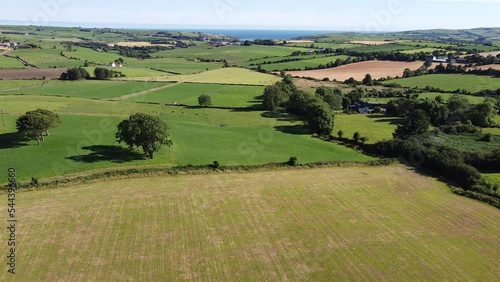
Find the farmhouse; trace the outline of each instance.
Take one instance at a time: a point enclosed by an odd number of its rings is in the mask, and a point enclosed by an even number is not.
[[[383,113],[384,112],[387,110],[384,108],[382,108],[380,104],[374,104],[358,101],[360,102],[356,102],[350,106],[349,107],[350,110],[353,111],[359,112],[361,114],[370,114],[375,112],[375,107],[380,107],[381,107],[381,108]]]
[[[432,57],[428,57],[427,56],[426,61],[431,62],[435,62],[444,63],[448,62],[448,58],[447,57],[443,57],[439,56],[440,57],[433,56]]]
[[[124,66],[123,65],[119,63],[113,62],[109,64],[108,65],[108,66],[113,68],[120,67],[120,68]]]

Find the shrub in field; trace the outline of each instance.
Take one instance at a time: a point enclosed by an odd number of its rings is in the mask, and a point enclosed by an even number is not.
[[[290,157],[289,161],[288,159],[287,165],[292,166],[297,166],[298,162],[298,158],[296,157]]]
[[[205,94],[202,95],[198,97],[198,101],[199,105],[203,107],[207,107],[212,105],[211,97],[209,95]]]

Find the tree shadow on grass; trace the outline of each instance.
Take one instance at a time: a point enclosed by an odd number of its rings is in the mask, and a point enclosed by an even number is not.
[[[278,126],[274,127],[276,130],[284,133],[298,135],[309,135],[310,133],[308,129],[305,125],[301,124],[296,124],[298,125],[284,126]]]
[[[381,114],[370,114],[366,116],[369,118],[376,119],[375,122],[386,123],[392,124],[393,125],[397,125],[401,123],[402,119],[400,118],[395,117],[391,117]]]
[[[269,111],[261,114],[262,117],[266,118],[270,118],[275,119],[279,121],[295,122],[300,120],[298,117],[285,112],[271,111],[273,112]]]
[[[0,134],[0,149],[9,149],[23,147],[29,145],[25,142],[30,141],[26,137],[18,133],[8,133],[4,134]]]
[[[104,145],[97,145],[95,146],[82,147],[82,149],[91,151],[91,153],[87,155],[81,155],[69,157],[67,159],[77,162],[84,163],[94,163],[98,162],[109,161],[115,163],[123,163],[146,159],[145,155],[136,151],[118,146]]]

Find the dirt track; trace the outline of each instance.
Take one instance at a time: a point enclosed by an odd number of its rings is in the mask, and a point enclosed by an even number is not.
[[[422,66],[424,62],[420,61],[414,62],[403,62],[381,61],[366,61],[368,62],[355,63],[335,68],[306,71],[296,71],[286,72],[289,74],[300,77],[311,77],[317,79],[329,78],[331,80],[335,79],[341,81],[348,80],[351,76],[357,80],[362,80],[366,74],[370,74],[375,80],[383,77],[392,76],[390,77],[402,76],[405,69],[408,68],[412,70],[416,70]]]

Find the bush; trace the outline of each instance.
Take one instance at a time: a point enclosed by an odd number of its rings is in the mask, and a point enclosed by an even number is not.
[[[39,185],[39,180],[36,178],[32,177],[31,180],[30,184],[28,184],[32,187],[38,187]]]
[[[219,162],[218,161],[214,161],[212,167],[215,169],[219,169],[221,166]]]
[[[489,133],[487,134],[486,134],[479,140],[481,141],[488,142],[492,142],[494,141],[494,137],[493,134]]]
[[[296,157],[290,157],[289,161],[288,159],[287,165],[292,166],[296,166],[298,165],[297,161],[298,163],[298,158]]]
[[[199,105],[203,107],[211,106],[212,104],[211,97],[209,95],[205,94],[204,94],[199,97],[198,98]]]

